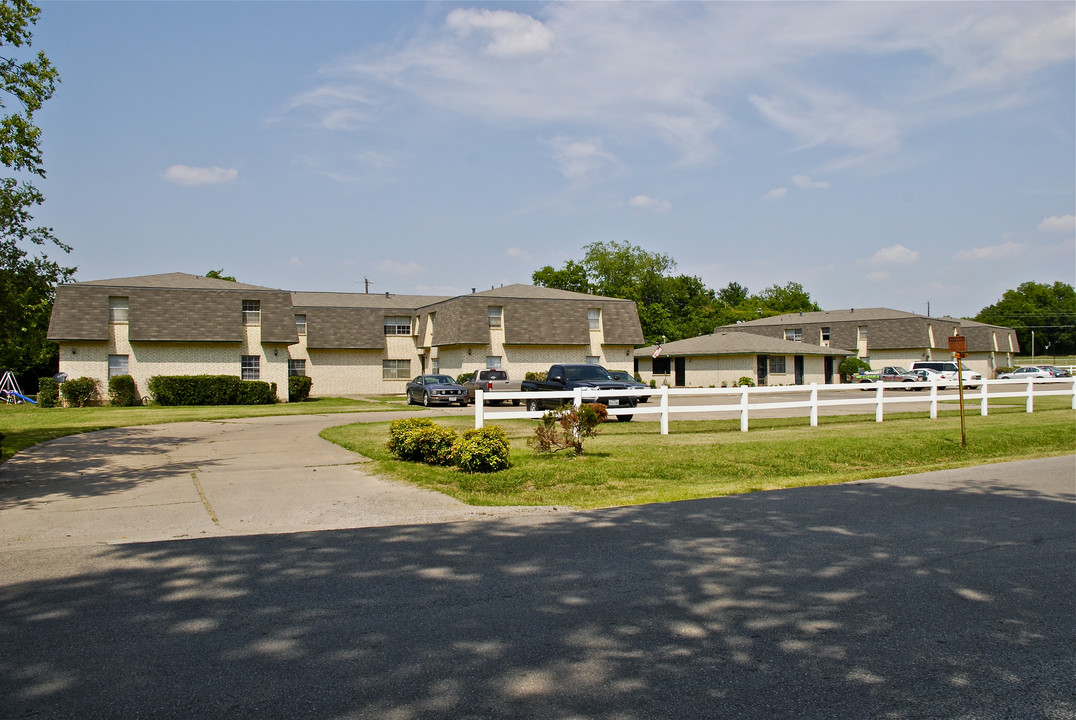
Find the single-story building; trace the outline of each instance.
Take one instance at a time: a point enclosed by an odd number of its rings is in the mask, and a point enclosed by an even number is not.
[[[763,318],[722,327],[717,330],[746,332],[810,345],[845,349],[876,368],[888,365],[908,367],[916,360],[953,360],[948,347],[948,337],[959,334],[966,338],[968,357],[963,361],[967,366],[987,377],[993,377],[996,367],[1011,367],[1019,348],[1015,331],[1009,328],[949,317],[937,318],[885,308],[854,309],[793,313]]]
[[[841,360],[853,353],[842,349],[817,346],[738,331],[719,330],[711,334],[635,350],[637,372],[642,381],[675,387],[734,386],[742,377],[748,377],[757,385],[825,384],[839,382],[838,370]]]
[[[47,337],[60,347],[60,371],[71,377],[95,377],[104,391],[111,376],[129,373],[144,396],[149,378],[158,375],[226,374],[276,383],[278,397],[286,401],[289,375],[307,375],[313,379],[313,395],[400,394],[409,379],[426,371],[456,375],[484,368],[498,367],[517,378],[560,362],[593,362],[611,369],[633,370],[632,349],[644,341],[634,301],[517,284],[454,297],[381,294],[295,292],[181,273],[164,274],[59,285]]]

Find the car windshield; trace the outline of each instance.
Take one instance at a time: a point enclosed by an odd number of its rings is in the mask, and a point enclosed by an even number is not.
[[[424,377],[424,384],[455,384],[455,381],[451,377],[443,375],[430,375]]]
[[[607,371],[600,366],[578,366],[574,367],[569,367],[565,369],[566,379],[571,381],[578,380],[608,380],[612,379]]]
[[[623,381],[632,381],[633,379],[630,374],[625,371],[609,371],[609,374],[613,379]]]
[[[896,374],[907,374],[907,371],[902,367],[897,366],[892,368],[893,372]]]

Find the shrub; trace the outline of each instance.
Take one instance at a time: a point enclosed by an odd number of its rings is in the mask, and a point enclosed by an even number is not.
[[[424,428],[434,427],[434,423],[430,420],[425,418],[409,418],[392,421],[389,427],[389,438],[387,445],[389,452],[398,459],[416,461],[421,460],[421,453],[415,437],[417,432]]]
[[[871,368],[868,363],[854,356],[848,356],[839,365],[838,371],[842,382],[849,382],[852,376],[863,371],[869,371]]]
[[[471,380],[477,373],[472,372],[470,373],[463,373],[457,376],[456,381],[458,384],[462,385]]]
[[[161,405],[172,406],[196,406],[250,404],[271,404],[276,402],[276,384],[259,381],[242,381],[238,376],[220,375],[200,375],[196,376],[155,376],[149,379],[148,387],[156,402]]]
[[[545,381],[547,376],[547,372],[532,372],[534,371],[525,373],[524,379],[530,381]]]
[[[117,375],[109,379],[108,386],[109,403],[114,406],[123,406],[128,407],[141,405],[141,397],[138,392],[136,384],[132,376],[128,375]]]
[[[994,371],[995,378],[1001,374],[1014,371],[1017,368],[1003,367],[997,367]]]
[[[292,376],[288,378],[288,384],[289,402],[300,402],[304,401],[309,397],[312,387],[312,378],[305,376]]]
[[[56,407],[59,402],[59,389],[57,384],[54,379],[49,377],[39,379],[37,402],[38,408],[49,408]]]
[[[81,377],[76,379],[69,379],[61,385],[60,391],[67,406],[72,407],[86,407],[100,404],[101,400],[97,380],[87,377]]]
[[[455,451],[454,447],[458,437],[455,430],[434,425],[417,429],[410,436],[421,461],[433,465],[451,465],[455,463]]]
[[[741,376],[736,383],[736,386],[743,386],[754,387],[755,383],[753,379],[748,376]]]
[[[277,401],[276,394],[276,384],[263,381],[240,381],[237,389],[236,398],[233,404],[244,405],[260,405],[273,404]]]
[[[510,464],[510,444],[503,430],[495,426],[467,430],[455,444],[455,463],[464,471],[470,473],[488,473],[495,472],[508,468]]]
[[[573,406],[565,406],[558,409],[549,411],[542,416],[539,426],[535,430],[535,437],[528,440],[528,444],[540,453],[553,453],[571,448],[577,455],[583,454],[583,440],[598,434],[598,426],[608,418],[606,406],[596,403],[582,405],[578,409]]]

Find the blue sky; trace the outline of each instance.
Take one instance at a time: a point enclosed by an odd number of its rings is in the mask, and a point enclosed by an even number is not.
[[[971,315],[1023,281],[1076,283],[1076,4],[1058,3],[693,3],[65,2],[44,1],[33,43],[57,64],[64,82],[40,115],[48,179],[39,184],[48,199],[36,217],[70,245],[79,280],[221,268],[244,282],[303,291],[362,291],[367,278],[372,292],[449,295],[529,280],[534,269],[582,257],[584,244],[621,241],[674,257],[677,273],[696,275],[716,291],[734,280],[754,291],[799,281],[825,309],[882,306],[923,313]]]

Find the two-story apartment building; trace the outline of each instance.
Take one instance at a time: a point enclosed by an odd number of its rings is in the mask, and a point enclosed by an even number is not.
[[[288,375],[311,376],[314,395],[394,394],[402,392],[407,379],[427,371],[453,375],[496,366],[519,378],[529,371],[543,371],[555,362],[595,362],[613,369],[632,370],[632,349],[644,340],[634,302],[518,284],[454,297],[379,294],[296,292],[177,273],[66,284],[58,287],[48,337],[60,346],[60,371],[70,377],[93,376],[106,388],[109,376],[130,373],[143,396],[153,375],[227,374],[277,383],[279,397],[286,400]]]

